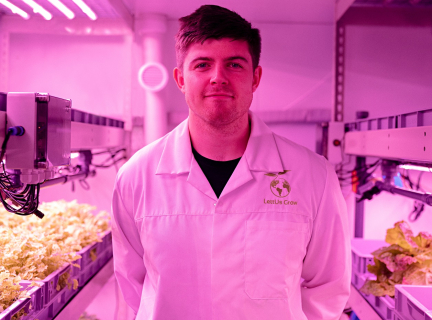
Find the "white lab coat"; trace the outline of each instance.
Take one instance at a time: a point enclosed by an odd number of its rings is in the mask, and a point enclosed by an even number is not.
[[[349,295],[350,283],[350,240],[345,203],[334,170],[324,158],[274,133],[251,112],[251,134],[245,152],[218,200],[192,153],[187,119],[164,137],[138,151],[120,170],[115,186],[112,205],[114,260],[115,274],[125,299],[137,315],[136,320],[175,320],[266,320],[339,319]]]

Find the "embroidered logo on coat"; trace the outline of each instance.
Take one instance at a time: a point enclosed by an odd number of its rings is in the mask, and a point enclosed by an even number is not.
[[[274,177],[270,184],[270,189],[273,194],[278,197],[281,198],[288,196],[291,191],[291,187],[287,180],[281,177],[280,176],[285,174],[291,170],[284,170],[283,172],[275,173],[266,173],[265,175],[267,176]]]

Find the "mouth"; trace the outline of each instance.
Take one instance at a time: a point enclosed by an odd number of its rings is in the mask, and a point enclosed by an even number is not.
[[[210,94],[212,95],[207,95],[204,97],[213,98],[233,98],[233,96],[232,95],[224,94]]]

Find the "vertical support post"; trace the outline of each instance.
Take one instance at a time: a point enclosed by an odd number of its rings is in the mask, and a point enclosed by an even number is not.
[[[344,92],[345,58],[345,26],[340,22],[336,22],[335,56],[335,79],[334,81],[335,85],[334,110],[333,114],[334,114],[333,120],[340,122],[344,120]]]
[[[144,128],[146,144],[148,144],[158,139],[167,133],[167,114],[164,102],[160,92],[155,92],[146,90],[146,109],[144,123]],[[143,47],[145,59],[146,62],[161,62],[162,59],[161,54],[161,50],[162,42],[159,35],[145,34],[143,38]]]
[[[354,235],[355,238],[363,238],[364,234],[364,200],[360,201],[359,202],[356,198],[355,209]],[[356,157],[356,165],[355,169],[357,173],[358,185],[359,187],[365,183],[365,174],[363,171],[365,167],[366,163],[366,157]]]
[[[127,56],[127,60],[124,67],[126,77],[122,80],[126,83],[123,101],[123,117],[125,125],[124,127],[125,131],[124,141],[126,149],[126,155],[128,159],[132,156],[134,152],[132,142],[133,119],[132,104],[131,97],[132,99],[132,83],[133,79],[132,64],[133,57],[132,53],[133,43],[133,33],[124,35],[124,38],[128,52]]]
[[[328,153],[329,133],[329,124],[328,122],[325,122],[321,123],[321,129],[322,137],[320,151],[322,152],[318,152],[318,144],[316,148],[317,153],[323,155],[327,160],[328,158]]]
[[[354,238],[363,238],[364,234],[364,200],[360,201],[356,200],[355,211]],[[358,184],[357,185],[357,189],[366,183],[366,177],[367,173],[366,169],[366,157],[356,157],[356,164],[355,169],[357,173]],[[368,118],[369,114],[367,111],[357,111],[356,116],[357,120],[364,119]]]
[[[126,63],[126,68],[125,72],[126,76],[122,81],[124,81],[128,84],[125,87],[123,113],[123,118],[125,122],[125,130],[130,131],[132,130],[132,104],[131,99],[132,93],[131,95],[132,79],[132,56],[133,36],[132,34],[124,35],[126,45],[128,52],[128,60]]]

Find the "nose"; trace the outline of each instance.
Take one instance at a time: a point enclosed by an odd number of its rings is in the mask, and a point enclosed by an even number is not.
[[[211,76],[211,81],[210,79],[211,84],[215,85],[224,85],[228,84],[228,78],[224,69],[223,66],[219,65],[216,65],[213,70],[213,72]]]

